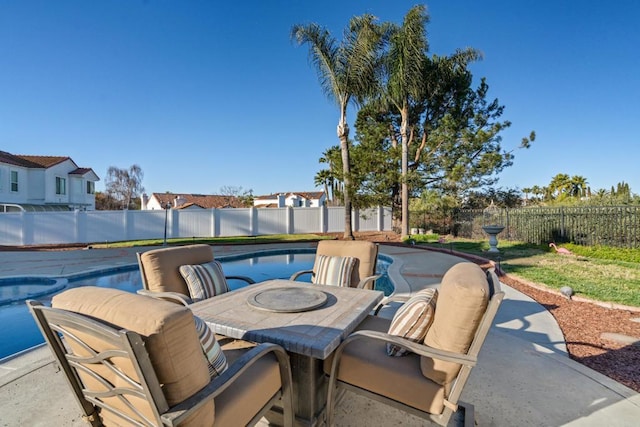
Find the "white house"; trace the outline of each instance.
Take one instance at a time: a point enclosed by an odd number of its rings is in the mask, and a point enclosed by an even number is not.
[[[23,211],[70,210],[95,210],[95,183],[100,179],[91,168],[80,168],[70,157],[52,156],[16,155],[0,150],[0,212]]]
[[[201,209],[224,208],[237,208],[244,207],[240,199],[234,196],[217,195],[162,193],[153,193],[150,197],[145,194],[141,195],[141,210],[158,210],[166,208],[168,206],[173,209]]]
[[[254,198],[254,207],[284,207],[288,206],[295,207],[320,207],[325,205],[326,201],[326,194],[322,191],[315,192],[297,192],[281,193],[259,196]]]

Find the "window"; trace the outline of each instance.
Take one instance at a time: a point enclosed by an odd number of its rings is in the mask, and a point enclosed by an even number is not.
[[[18,192],[19,187],[18,186],[18,171],[11,171],[10,177],[11,183],[11,191],[14,192]]]
[[[65,195],[66,193],[66,178],[56,177],[56,194],[59,195]]]
[[[87,181],[86,184],[86,193],[89,194],[94,194],[95,192],[95,183],[91,181]]]

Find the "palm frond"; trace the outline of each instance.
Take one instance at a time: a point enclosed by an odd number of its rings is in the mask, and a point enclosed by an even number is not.
[[[305,25],[293,25],[291,32],[291,38],[299,45],[308,45],[309,51],[309,59],[316,69],[321,87],[327,96],[335,100],[339,103],[340,99],[339,95],[340,89],[336,67],[339,54],[339,47],[337,42],[326,29],[315,23]]]
[[[428,42],[425,28],[429,19],[424,5],[419,5],[412,8],[405,17],[402,25],[393,29],[390,38],[390,45],[386,60],[386,67],[388,75],[387,89],[388,95],[395,104],[403,104],[410,97],[418,97],[422,88],[424,62],[424,58],[428,49]]]

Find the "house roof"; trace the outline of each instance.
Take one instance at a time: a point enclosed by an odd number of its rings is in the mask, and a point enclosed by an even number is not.
[[[96,179],[99,180],[99,178],[92,168],[78,168],[68,173],[70,174],[68,175],[75,175],[84,176],[89,174],[93,174]]]
[[[257,200],[271,200],[276,199],[281,194],[285,194],[286,198],[292,195],[296,195],[310,200],[313,199],[320,199],[324,195],[324,191],[317,191],[315,192],[295,192],[281,193],[277,193],[266,195],[258,196],[254,198]]]
[[[69,172],[69,174],[78,175],[85,175],[86,173],[93,172],[91,168],[78,168],[73,171]]]
[[[291,194],[296,194],[306,199],[319,199],[324,195],[324,191],[317,191],[313,192],[296,192]]]
[[[48,156],[26,155],[15,155],[18,157],[38,165],[41,167],[47,168],[63,162],[67,160],[71,160],[75,164],[71,158],[67,156]]]
[[[48,156],[26,155],[15,155],[4,151],[0,151],[0,162],[17,166],[34,169],[48,168],[68,160],[72,162],[76,167],[76,169],[68,173],[71,175],[79,175],[83,176],[92,172],[99,181],[99,178],[91,168],[79,168],[69,156]]]
[[[7,152],[0,151],[0,162],[17,166],[28,168],[43,168],[43,166],[30,160],[26,159],[22,156],[18,156]]]
[[[187,194],[163,193],[153,193],[152,196],[163,206],[169,203],[173,208],[173,203],[176,198],[179,197],[185,200],[185,203],[179,207],[183,209],[195,205],[204,209],[219,208],[239,208],[244,207],[241,200],[237,196],[217,195]]]

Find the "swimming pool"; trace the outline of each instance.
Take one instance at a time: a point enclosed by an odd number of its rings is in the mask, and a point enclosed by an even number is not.
[[[137,264],[100,273],[96,272],[76,275],[67,279],[35,278],[16,278],[0,279],[0,360],[42,343],[43,338],[25,304],[25,299],[36,299],[48,305],[54,295],[66,289],[83,286],[96,286],[120,289],[129,292],[135,292],[143,286]],[[277,278],[287,279],[295,272],[312,268],[315,255],[314,249],[288,249],[282,250],[260,251],[251,253],[217,258],[223,265],[225,274],[249,276],[257,282]],[[393,291],[393,286],[385,272],[393,259],[379,254],[377,273],[384,275],[376,281],[376,288],[388,295]],[[247,285],[242,281],[229,281],[231,290]],[[309,275],[299,277],[301,281],[310,281]]]

